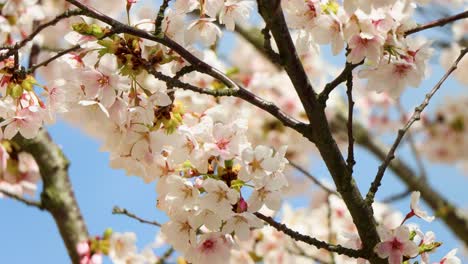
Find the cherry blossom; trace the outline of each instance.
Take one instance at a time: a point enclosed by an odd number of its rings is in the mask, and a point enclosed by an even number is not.
[[[376,245],[374,251],[382,258],[388,258],[389,264],[398,264],[402,263],[404,256],[409,257],[414,257],[418,255],[419,251],[417,246],[414,242],[410,240],[410,232],[408,227],[404,226],[400,226],[393,230],[387,230],[381,229],[381,236],[382,242]]]

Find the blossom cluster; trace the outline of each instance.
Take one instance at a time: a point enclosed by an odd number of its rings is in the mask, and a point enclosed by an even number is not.
[[[137,239],[135,233],[129,232],[122,233],[114,232],[110,229],[107,229],[102,236],[96,236],[77,244],[76,250],[80,258],[80,264],[103,264],[103,256],[109,256],[113,263],[120,264],[132,263],[145,264],[156,263],[160,260],[154,253],[152,245],[146,247],[140,252],[137,251],[136,241]]]
[[[413,11],[412,1],[344,1],[343,7],[332,1],[314,1],[288,0],[283,3],[290,27],[299,31],[297,41],[306,46],[330,44],[334,55],[339,54],[346,46],[347,62],[354,64],[364,63],[366,68],[359,72],[359,77],[368,80],[368,90],[388,93],[391,97],[398,98],[407,86],[418,87],[426,75],[426,66],[431,55],[430,42],[420,39],[416,39],[405,36],[405,31],[415,26],[415,22],[411,19]]]
[[[382,242],[376,245],[375,251],[381,258],[388,258],[389,264],[400,264],[409,259],[414,260],[418,257],[423,264],[436,263],[461,263],[460,259],[455,255],[457,250],[452,250],[438,262],[431,262],[430,257],[442,244],[436,241],[434,233],[430,231],[425,233],[414,223],[404,224],[406,220],[416,216],[430,222],[434,219],[418,206],[419,192],[413,192],[409,214],[404,218],[401,214],[385,204],[377,203],[373,204],[376,220],[379,224],[379,232]],[[317,193],[312,204],[308,208],[294,209],[288,205],[283,207],[281,222],[286,224],[290,228],[323,241],[330,241],[354,249],[360,249],[362,245],[351,217],[343,201],[334,195],[330,195],[323,193]],[[250,240],[239,243],[239,248],[235,249],[231,256],[231,263],[251,263],[260,262],[268,264],[293,263],[310,263],[310,261],[323,262],[327,263],[331,261],[338,263],[369,263],[363,259],[354,259],[343,255],[339,255],[292,239],[285,234],[269,226],[253,231]],[[317,202],[322,200],[326,202]]]

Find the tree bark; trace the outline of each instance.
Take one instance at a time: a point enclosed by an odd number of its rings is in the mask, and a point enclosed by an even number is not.
[[[69,162],[58,145],[53,142],[49,135],[45,130],[41,130],[35,139],[25,139],[18,134],[13,140],[20,146],[22,150],[30,153],[36,160],[39,167],[41,176],[43,183],[43,190],[41,194],[41,204],[53,217],[66,247],[72,263],[80,263],[80,258],[76,250],[77,243],[88,240],[88,232],[73,192],[68,173]]]

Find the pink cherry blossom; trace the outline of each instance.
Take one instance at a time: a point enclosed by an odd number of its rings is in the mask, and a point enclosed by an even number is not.
[[[382,242],[377,244],[374,250],[380,258],[388,258],[389,264],[401,264],[404,256],[409,257],[413,257],[417,256],[419,252],[418,247],[414,242],[410,240],[410,232],[407,226],[400,226],[393,230],[382,230],[381,235]]]

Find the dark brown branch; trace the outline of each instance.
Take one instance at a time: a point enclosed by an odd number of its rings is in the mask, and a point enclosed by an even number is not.
[[[339,75],[332,81],[326,85],[324,89],[320,94],[318,99],[321,104],[325,105],[325,104],[328,99],[331,92],[339,85],[347,80],[350,75],[352,76],[352,72],[356,67],[360,66],[363,62],[362,62],[358,64],[356,64],[346,63],[345,67]]]
[[[165,36],[156,36],[147,32],[131,26],[122,23],[76,0],[65,0],[83,10],[84,15],[101,21],[111,26],[115,33],[126,33],[138,37],[159,43],[170,48],[176,52],[189,63],[197,67],[198,71],[209,75],[216,79],[217,79],[230,88],[239,88],[237,84],[223,73],[219,70],[213,67],[196,57],[196,56],[176,42]]]
[[[88,239],[88,232],[86,226],[75,198],[68,174],[69,161],[67,160],[59,146],[52,142],[51,138],[45,130],[41,130],[35,138],[27,140],[18,135],[13,139],[19,145],[22,150],[30,153],[35,159],[40,169],[40,172],[43,183],[43,190],[41,194],[41,206],[53,216],[72,262],[73,263],[80,263],[80,258],[76,250],[77,244]]]
[[[343,247],[339,245],[333,245],[309,236],[304,235],[289,228],[284,224],[276,222],[273,218],[269,217],[257,212],[258,213],[254,213],[256,216],[273,227],[277,230],[286,234],[296,241],[301,241],[307,244],[312,245],[320,249],[324,249],[339,254],[344,255],[355,258],[368,258],[362,250],[357,250]]]
[[[80,45],[76,45],[72,47],[61,51],[59,52],[55,55],[37,64],[32,65],[28,70],[28,73],[34,73],[37,69],[41,67],[46,66],[53,61],[69,53],[77,50],[81,48],[81,46]]]
[[[314,176],[306,170],[297,164],[291,161],[289,161],[289,165],[290,165],[294,168],[300,172],[327,193],[337,195],[339,198],[340,194],[339,193],[329,188],[324,185]]]
[[[353,168],[356,162],[355,163],[354,154],[354,146],[353,123],[353,118],[354,104],[352,92],[353,86],[353,76],[351,72],[347,77],[346,85],[347,87],[348,109],[347,131],[348,137],[348,153],[347,162],[348,168],[351,174],[353,173]]]
[[[434,94],[439,90],[442,85],[451,74],[452,72],[456,70],[458,64],[468,51],[467,47],[460,52],[460,54],[456,60],[444,75],[428,94],[426,94],[424,101],[416,108],[412,116],[403,128],[398,131],[398,135],[386,156],[383,162],[379,167],[377,174],[366,196],[366,201],[369,205],[373,203],[376,192],[377,192],[382,180],[386,169],[389,165],[391,161],[395,158],[395,152],[405,134],[410,128],[412,124],[419,120],[422,112],[426,108]]]
[[[17,51],[23,47],[29,42],[37,35],[43,30],[51,26],[55,25],[60,21],[67,18],[74,16],[82,15],[84,12],[81,10],[67,10],[50,21],[39,25],[32,33],[22,40],[14,45],[10,47],[4,47],[1,49],[8,49],[8,51],[0,56],[0,61],[4,60],[12,55],[14,55],[15,51]]]
[[[264,37],[263,44],[263,48],[265,51],[265,53],[268,57],[274,64],[278,64],[281,65],[281,60],[279,54],[276,53],[273,49],[271,43],[271,38],[270,31],[266,25],[265,27],[261,32]]]
[[[40,210],[46,210],[40,201],[36,201],[24,198],[24,197],[9,192],[5,190],[0,189],[0,194],[2,194],[12,199],[22,203],[28,206],[35,207]]]
[[[204,89],[181,81],[172,77],[163,74],[152,67],[148,62],[144,62],[147,71],[154,76],[154,77],[167,83],[168,86],[173,87],[177,87],[186,90],[188,90],[203,94],[207,94],[215,97],[228,96],[232,96],[240,98],[252,104],[269,113],[275,117],[279,120],[286,126],[292,128],[302,134],[305,133],[306,125],[294,119],[285,113],[274,104],[263,99],[252,93],[241,86],[237,89],[230,89],[216,90]]]
[[[332,176],[338,191],[350,212],[363,244],[363,249],[369,257],[370,263],[386,263],[387,261],[380,258],[372,251],[376,244],[380,242],[380,238],[377,232],[375,218],[374,220],[372,209],[364,200],[352,176],[347,167],[347,165],[331,133],[328,121],[325,112],[325,104],[319,101],[300,60],[298,56],[287,25],[281,6],[281,0],[257,0],[259,11],[275,40],[284,67],[300,99],[310,123],[308,130],[305,136],[316,145],[329,171]]]
[[[113,211],[112,209],[112,214],[123,215],[125,215],[138,221],[142,223],[148,224],[156,226],[161,227],[161,224],[156,221],[151,221],[143,219],[125,209],[114,206]]]
[[[468,10],[452,16],[451,16],[439,19],[436,20],[416,27],[412,29],[405,32],[405,36],[407,36],[424,30],[436,27],[440,27],[458,20],[464,19],[468,18]]]
[[[163,0],[163,2],[160,7],[156,18],[155,21],[155,30],[154,35],[158,35],[161,34],[161,30],[162,24],[163,21],[165,16],[165,12],[169,5],[169,2],[172,0]]]

